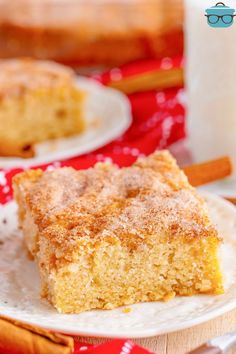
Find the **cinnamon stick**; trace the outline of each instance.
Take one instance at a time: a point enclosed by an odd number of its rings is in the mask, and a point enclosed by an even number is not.
[[[224,197],[224,199],[228,200],[230,202],[235,205],[236,205],[236,198],[230,197]]]
[[[184,167],[183,170],[187,176],[189,181],[191,185],[196,187],[199,186],[222,179],[230,175],[233,171],[233,167],[231,159],[227,156],[217,159],[198,164],[196,164]]]
[[[19,321],[8,318],[4,316],[0,316],[0,353],[3,349],[5,353],[13,353],[17,350],[17,354],[69,354],[73,353],[74,341],[72,337],[67,336],[59,334],[37,327],[23,323]]]
[[[112,81],[108,83],[108,86],[119,90],[127,94],[144,91],[158,89],[164,89],[177,86],[182,86],[184,81],[183,74],[183,68],[174,68],[169,70],[158,70],[144,73],[135,75],[130,77],[123,78],[117,81]]]

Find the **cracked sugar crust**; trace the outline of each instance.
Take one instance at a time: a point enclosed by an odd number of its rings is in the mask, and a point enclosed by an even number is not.
[[[146,158],[139,159],[132,167],[118,168],[116,166],[100,163],[87,170],[76,171],[72,168],[62,168],[44,173],[40,170],[34,170],[22,173],[15,177],[15,183],[23,193],[27,204],[40,231],[43,231],[43,235],[58,247],[67,250],[75,245],[78,238],[95,239],[105,238],[109,240],[131,238],[133,243],[148,242],[148,235],[156,235],[157,239],[162,238],[171,238],[179,235],[188,239],[212,236],[218,238],[217,232],[209,219],[205,203],[192,186],[188,183],[187,178],[177,165],[170,153],[166,151],[161,151],[153,154]]]

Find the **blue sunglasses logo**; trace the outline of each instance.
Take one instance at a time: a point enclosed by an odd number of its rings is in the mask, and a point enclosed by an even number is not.
[[[216,5],[206,9],[206,13],[205,15],[207,18],[207,22],[209,26],[216,28],[222,28],[229,27],[233,24],[234,18],[236,15],[234,15],[235,11],[236,10],[227,6],[223,3],[219,1]]]

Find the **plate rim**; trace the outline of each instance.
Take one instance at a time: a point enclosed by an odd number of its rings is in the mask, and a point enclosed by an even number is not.
[[[71,330],[60,329],[60,326],[55,327],[50,325],[42,326],[35,321],[29,321],[23,320],[17,316],[13,317],[0,313],[1,316],[15,320],[17,320],[25,324],[36,326],[40,328],[63,334],[75,336],[91,337],[102,338],[115,338],[119,339],[132,338],[132,339],[139,338],[149,338],[157,336],[171,333],[184,330],[205,323],[218,317],[236,308],[236,298],[235,301],[227,305],[221,307],[213,312],[209,313],[212,315],[203,315],[193,322],[193,320],[186,321],[182,326],[176,325],[172,327],[168,330],[158,330],[152,329],[142,330],[138,334],[139,330],[131,331],[126,329],[126,334],[119,334],[110,332],[109,334],[105,334],[103,330],[99,331],[95,331]]]

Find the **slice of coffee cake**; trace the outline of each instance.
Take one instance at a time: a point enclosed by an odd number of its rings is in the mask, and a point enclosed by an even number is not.
[[[36,60],[30,59],[11,59],[7,60],[0,60],[0,156],[17,156],[25,158],[31,157],[35,155],[35,144],[49,140],[80,134],[85,128],[85,110],[84,105],[85,93],[77,86],[75,73],[69,68],[51,61]]]
[[[146,301],[165,300],[177,295],[191,295],[200,293],[219,294],[223,292],[222,279],[217,252],[220,241],[216,230],[209,219],[205,202],[189,184],[185,175],[177,166],[175,161],[167,151],[162,151],[137,161],[133,166],[120,169],[114,166],[100,163],[87,170],[77,171],[72,168],[63,168],[52,171],[31,170],[17,175],[14,179],[15,197],[19,206],[19,219],[28,249],[34,256],[39,267],[42,284],[42,293],[60,312],[75,313],[96,308],[105,309]]]

